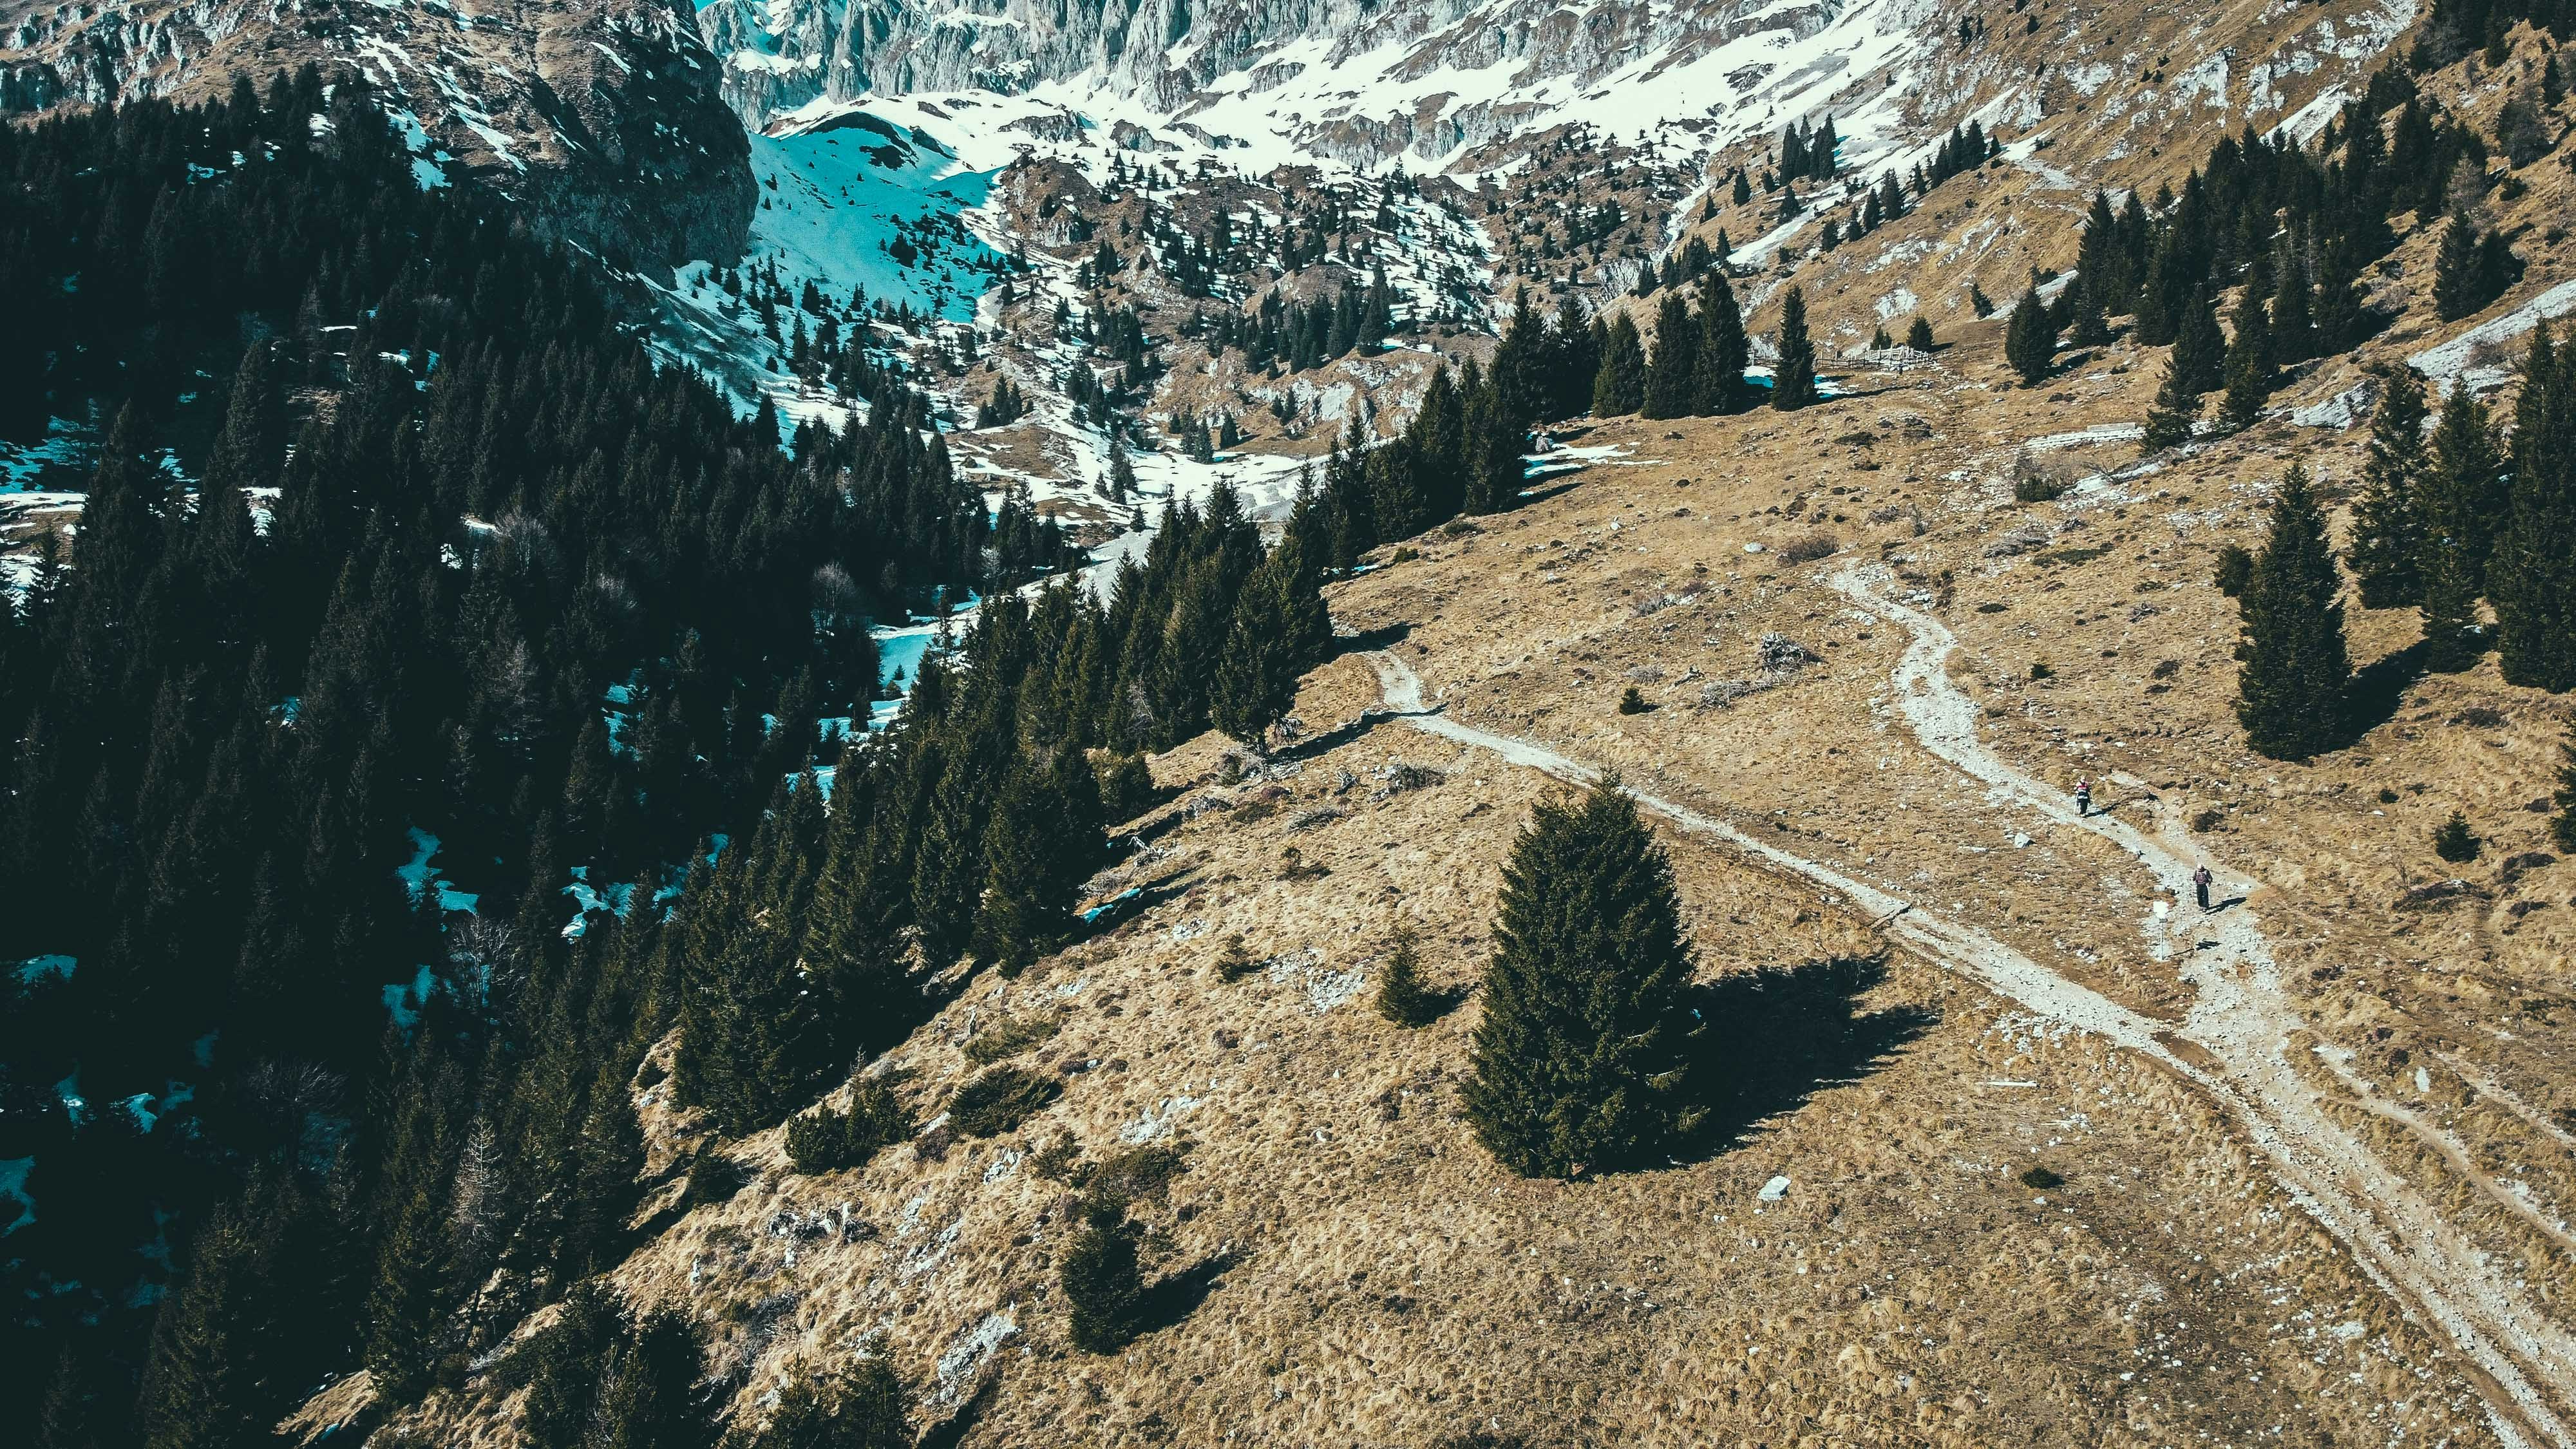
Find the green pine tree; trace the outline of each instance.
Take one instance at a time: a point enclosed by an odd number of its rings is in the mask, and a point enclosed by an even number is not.
[[[1920,352],[1930,352],[1936,346],[1932,329],[1927,319],[1918,314],[1910,323],[1905,342],[1906,346]]]
[[[1689,313],[1686,300],[1678,288],[1667,291],[1658,308],[1654,351],[1647,378],[1642,413],[1648,419],[1664,419],[1688,416],[1691,410],[1696,385],[1698,329]]]
[[[1814,404],[1820,398],[1815,374],[1816,352],[1807,330],[1806,308],[1801,287],[1792,285],[1784,298],[1777,338],[1777,359],[1771,405],[1779,411],[1795,411]]]
[[[2427,669],[2455,673],[2473,666],[2487,646],[2476,607],[2484,589],[2504,473],[2488,430],[2486,411],[2463,387],[2454,387],[2430,444],[2431,461],[2422,495],[2422,615]]]
[[[596,1414],[582,1449],[710,1449],[718,1440],[708,1404],[701,1398],[700,1381],[704,1372],[703,1351],[688,1319],[673,1311],[656,1311],[636,1325],[631,1339],[610,1357],[600,1389]]]
[[[2218,422],[2229,432],[2241,431],[2259,422],[2272,391],[2276,371],[2266,302],[2250,282],[2234,316],[2234,332],[2225,354],[2224,371],[2225,390]]]
[[[1410,1029],[1427,1025],[1438,1016],[1440,1001],[1422,982],[1416,937],[1410,927],[1399,928],[1381,978],[1376,1004],[1381,1016],[1397,1025]]]
[[[2500,666],[2507,682],[2560,693],[2576,687],[2576,349],[2554,343],[2545,324],[2536,329],[2525,369],[2513,436],[2509,520],[2490,569],[2490,597],[2497,611]]]
[[[2425,531],[2418,500],[2425,469],[2423,426],[2428,411],[2419,373],[2402,365],[2389,373],[2373,419],[2354,515],[2353,544],[2346,559],[2357,580],[2361,602],[2368,609],[2407,607],[2421,602]]]
[[[1543,802],[1516,843],[1505,872],[1497,934],[1501,943],[1487,972],[1485,1013],[1476,1033],[1474,1076],[1465,1093],[1467,1113],[1485,1145],[1505,1167],[1526,1176],[1563,1176],[1651,1163],[1695,1122],[1681,1100],[1682,1056],[1676,1014],[1693,965],[1679,927],[1679,904],[1669,863],[1615,778],[1574,799]]]
[[[2474,832],[2462,811],[2455,809],[2433,835],[2434,852],[2444,861],[2455,864],[2464,864],[2475,860],[2481,852],[2483,841]]]
[[[909,1420],[909,1394],[884,1357],[861,1358],[844,1373],[800,1373],[779,1388],[777,1402],[758,1432],[746,1438],[742,1449],[911,1449],[914,1440]]]
[[[2576,732],[2571,732],[2570,738],[2561,741],[2559,767],[2556,777],[2556,785],[2551,798],[2556,808],[2550,826],[2552,837],[2562,852],[2576,853]]]
[[[1528,440],[1526,430],[1507,413],[1490,381],[1469,391],[1464,417],[1469,461],[1464,490],[1465,513],[1481,515],[1504,511],[1517,503],[1524,478],[1523,450]]]
[[[2271,262],[2273,289],[2271,320],[2276,361],[2285,364],[2295,363],[2317,355],[2313,323],[2313,297],[2304,251],[2293,234],[2285,231],[2276,245]]]
[[[2338,595],[2341,583],[2320,511],[2303,467],[2294,464],[2284,477],[2274,502],[2266,545],[2256,558],[2239,604],[2247,641],[2236,709],[2251,749],[2272,759],[2303,760],[2336,747],[2340,739],[2350,667]]]
[[[274,1265],[266,1238],[270,1228],[252,1201],[221,1207],[191,1243],[189,1269],[156,1320],[138,1413],[146,1449],[224,1449],[262,1439],[277,1416],[279,1387],[261,1382],[268,1347],[277,1327],[264,1311],[263,1297]]]
[[[1076,1349],[1093,1354],[1114,1354],[1134,1338],[1141,1325],[1146,1298],[1138,1252],[1139,1227],[1127,1219],[1125,1202],[1111,1195],[1091,1198],[1082,1208],[1083,1224],[1061,1260],[1059,1274],[1069,1311],[1069,1336]]]
[[[2479,228],[2465,216],[2454,213],[2445,224],[2436,253],[2434,287],[2435,311],[2442,321],[2453,321],[2474,314],[2493,299],[2488,289]]]
[[[2141,448],[2142,453],[2150,455],[2191,441],[2201,405],[2199,394],[2190,386],[2183,361],[2176,353],[2169,353],[2157,394],[2144,421]]]
[[[1697,415],[1717,415],[1733,411],[1739,406],[1744,386],[1744,371],[1750,360],[1750,346],[1738,303],[1723,272],[1712,270],[1701,281],[1690,410]]]
[[[523,1409],[524,1430],[530,1449],[576,1449],[591,1421],[606,1360],[624,1331],[622,1310],[604,1283],[593,1281],[577,1285],[567,1297],[554,1322],[531,1340],[522,1352],[530,1379]]]
[[[1211,702],[1212,720],[1219,729],[1256,750],[1264,747],[1270,732],[1293,708],[1299,678],[1312,661],[1305,655],[1312,642],[1301,638],[1297,624],[1301,604],[1297,596],[1303,571],[1301,546],[1294,538],[1284,538],[1246,583],[1239,597],[1234,622],[1216,669]]]
[[[2058,329],[2048,307],[2037,297],[2036,286],[2026,291],[2013,310],[2006,329],[2005,356],[2026,387],[2035,387],[2045,379],[2050,371],[2058,341]]]
[[[2197,396],[2216,390],[2224,384],[2227,347],[2212,300],[2205,286],[2194,290],[2182,312],[2173,341],[2172,360],[2179,373],[2182,384]]]
[[[1591,405],[1594,415],[1605,418],[1635,413],[1645,404],[1647,368],[1641,337],[1633,320],[1623,311],[1609,323],[1601,365],[1596,375]]]
[[[1060,838],[1062,802],[1057,799],[1043,770],[1022,766],[1004,783],[986,834],[986,871],[974,931],[975,948],[979,956],[995,963],[1003,976],[1012,978],[1062,943],[1072,931],[1075,881],[1067,881]]]
[[[2445,528],[2467,553],[2467,578],[2473,594],[2483,595],[2499,531],[2512,506],[2509,479],[2491,427],[2488,411],[2464,386],[2454,386],[2427,445],[2428,526]]]

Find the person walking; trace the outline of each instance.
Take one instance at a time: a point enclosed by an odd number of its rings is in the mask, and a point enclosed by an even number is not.
[[[2073,796],[2079,818],[2086,818],[2091,812],[2091,792],[2087,779],[2080,778],[2074,783]]]
[[[2206,865],[2202,864],[2192,873],[2191,880],[2195,887],[2199,907],[2205,914],[2211,911],[2210,889],[2214,879],[2213,874]]]

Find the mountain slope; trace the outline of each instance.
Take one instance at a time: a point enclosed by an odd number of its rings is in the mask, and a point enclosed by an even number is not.
[[[223,98],[238,78],[264,87],[271,75],[307,64],[358,67],[401,114],[425,185],[469,178],[521,203],[532,224],[621,265],[661,270],[691,257],[738,254],[753,201],[742,134],[716,100],[714,64],[689,25],[659,0],[548,0],[493,10],[407,4],[359,9],[279,7],[252,0],[76,7],[13,0],[0,7],[0,114],[157,97],[193,101]]]

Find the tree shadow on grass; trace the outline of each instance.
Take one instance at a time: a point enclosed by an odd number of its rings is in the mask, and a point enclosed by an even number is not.
[[[1715,1155],[1748,1141],[1764,1121],[1795,1109],[1819,1091],[1866,1076],[1938,1020],[1932,1012],[1909,1004],[1874,1012],[1858,1011],[1858,999],[1887,978],[1886,959],[1882,956],[1836,958],[1762,969],[1693,988],[1685,1003],[1699,1015],[1690,1066],[1693,1096],[1707,1114],[1683,1154],[1688,1157]]]
[[[1239,1261],[1239,1255],[1230,1248],[1214,1254],[1189,1267],[1167,1275],[1146,1289],[1134,1329],[1138,1336],[1178,1325],[1192,1314],[1216,1288],[1223,1274]]]
[[[1358,738],[1396,715],[1387,709],[1373,707],[1364,710],[1359,716],[1318,734],[1306,735],[1275,748],[1269,753],[1268,760],[1273,764],[1309,759],[1329,752]]]
[[[996,1399],[999,1382],[999,1372],[987,1371],[980,1375],[976,1388],[948,1417],[925,1430],[915,1449],[957,1449]]]
[[[1336,634],[1333,638],[1330,656],[1336,658],[1355,653],[1363,653],[1387,649],[1405,640],[1413,628],[1411,621],[1397,621],[1374,628],[1347,634]]]
[[[2380,658],[2356,672],[2348,684],[2344,703],[2343,726],[2335,748],[2349,748],[2364,739],[2371,731],[2393,720],[2408,690],[2428,672],[2428,643],[2420,640]]]

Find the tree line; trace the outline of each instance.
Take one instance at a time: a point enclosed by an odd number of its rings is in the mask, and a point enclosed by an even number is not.
[[[0,866],[13,884],[0,961],[49,963],[0,982],[0,1156],[28,1159],[33,1216],[10,1234],[5,1373],[13,1402],[42,1405],[40,1443],[234,1444],[328,1373],[369,1363],[396,1397],[434,1379],[528,1309],[617,1258],[641,1163],[629,1085],[696,966],[654,928],[723,836],[755,836],[780,781],[808,767],[879,689],[867,620],[1008,580],[979,491],[956,476],[920,398],[888,383],[857,427],[782,429],[766,404],[745,420],[701,377],[654,364],[585,260],[550,251],[472,190],[425,190],[362,78],[306,71],[199,108],[144,102],[0,130],[0,271],[26,322],[0,342],[13,437],[103,415],[76,540],[39,538],[32,583],[0,613]]]
[[[2366,609],[2414,607],[2422,614],[2423,640],[2410,652],[2423,669],[2465,671],[2493,648],[2506,682],[2563,694],[2576,685],[2576,576],[2576,380],[2576,350],[2552,339],[2545,323],[2533,334],[2508,435],[2464,386],[2453,387],[2428,440],[2422,429],[2428,412],[2420,379],[2404,368],[2390,376],[2369,444],[2347,564]],[[2343,583],[2322,510],[2303,471],[2293,470],[2276,497],[2268,540],[2247,571],[2240,599],[2245,631],[2238,712],[2251,748],[2269,757],[2301,760],[2348,743],[2351,673],[2339,597]],[[2482,621],[2481,599],[2494,611],[2492,627]]]

